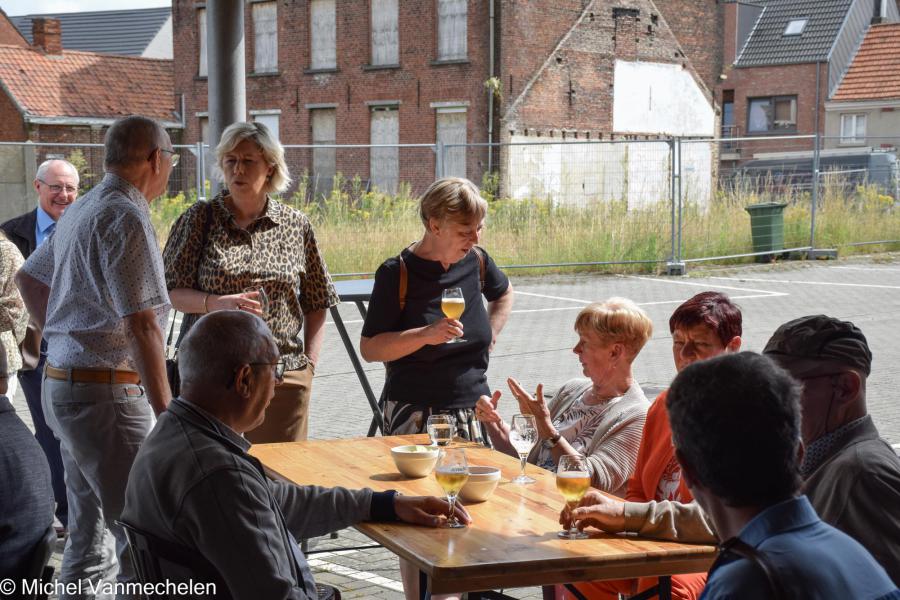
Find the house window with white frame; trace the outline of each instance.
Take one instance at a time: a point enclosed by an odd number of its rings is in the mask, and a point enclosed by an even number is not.
[[[333,180],[336,174],[336,148],[320,148],[314,147],[312,155],[311,183],[315,196],[328,195],[333,185]],[[311,137],[313,145],[336,145],[336,108],[317,108],[310,110]]]
[[[399,150],[396,146],[399,142],[399,112],[397,106],[378,106],[371,109],[370,126],[370,144],[375,145],[394,145],[394,147],[376,148],[370,148],[370,186],[386,193],[395,193],[397,189],[399,180]]]
[[[399,51],[398,0],[371,0],[371,65],[376,66],[390,66],[399,64]]]
[[[465,106],[441,107],[436,109],[436,140],[439,144],[443,144],[443,155],[437,162],[436,176],[466,178],[466,148],[458,145],[467,143],[467,114]]]
[[[310,6],[310,68],[315,70],[322,69],[336,69],[336,9],[335,0],[312,0]]]
[[[252,15],[254,31],[254,73],[269,73],[276,72],[278,68],[278,41],[277,2],[257,2],[252,5]]]
[[[261,123],[267,127],[275,140],[279,140],[279,121],[280,111],[261,111],[257,112],[251,111],[252,121]]]
[[[444,61],[451,60],[465,60],[467,56],[467,0],[437,0],[438,16],[438,60]]]
[[[208,73],[207,42],[207,12],[205,8],[201,8],[196,11],[198,27],[197,26],[199,63],[198,75],[202,77],[206,77]]]
[[[867,115],[864,113],[860,114],[841,114],[841,136],[840,140],[842,144],[861,144],[865,142],[866,138]]]

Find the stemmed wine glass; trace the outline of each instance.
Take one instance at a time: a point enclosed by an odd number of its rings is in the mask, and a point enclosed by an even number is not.
[[[437,481],[447,495],[449,506],[448,520],[445,527],[454,528],[461,528],[466,526],[455,517],[455,504],[458,493],[465,484],[469,476],[467,459],[464,450],[460,448],[441,448],[435,470],[435,476]]]
[[[465,300],[461,288],[456,287],[443,290],[442,294],[441,309],[445,316],[450,319],[459,320],[465,309]],[[465,342],[466,340],[460,337],[449,340],[445,343],[454,343]]]
[[[245,293],[257,293],[256,301],[260,303],[260,312],[262,313],[262,317],[265,318],[268,316],[269,306],[269,300],[264,287],[258,285],[246,287],[243,291]]]
[[[590,486],[590,476],[584,456],[577,456],[565,455],[560,458],[557,469],[556,480],[557,488],[564,497],[570,511],[575,508]],[[573,521],[568,530],[560,531],[557,536],[564,539],[586,539],[588,535],[578,530]]]
[[[515,414],[512,419],[509,436],[510,442],[518,453],[520,460],[521,471],[519,476],[512,480],[512,483],[523,484],[535,483],[535,480],[525,475],[525,468],[528,456],[538,439],[536,424],[534,415],[528,414]]]

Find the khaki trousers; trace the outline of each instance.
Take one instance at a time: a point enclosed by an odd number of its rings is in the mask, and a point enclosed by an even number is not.
[[[311,395],[311,387],[314,371],[310,365],[297,370],[286,371],[283,382],[275,388],[275,394],[265,413],[264,421],[259,427],[245,433],[245,437],[253,444],[263,443],[289,442],[306,440],[308,432],[308,412]]]

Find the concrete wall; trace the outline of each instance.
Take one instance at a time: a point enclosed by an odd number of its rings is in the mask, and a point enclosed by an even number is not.
[[[713,136],[715,132],[715,111],[693,76],[679,65],[641,62],[632,62],[617,60],[615,64],[614,86],[615,90],[613,117],[613,132],[618,133],[646,133],[682,136]]]
[[[595,202],[626,201],[628,209],[640,209],[659,203],[669,203],[671,195],[671,158],[669,144],[664,141],[617,141],[565,143],[556,138],[515,135],[511,141],[530,144],[510,146],[505,154],[506,183],[511,196],[518,199],[534,198],[549,199],[555,203],[585,206]],[[713,144],[707,142],[683,143],[681,156],[685,195],[685,200],[704,206],[708,205],[712,182]]]

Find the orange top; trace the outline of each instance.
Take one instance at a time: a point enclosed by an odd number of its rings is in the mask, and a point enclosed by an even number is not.
[[[666,405],[667,389],[657,397],[648,411],[639,448],[635,470],[628,482],[626,496],[626,501],[637,502],[646,502],[655,500],[660,481],[675,457],[674,447],[671,440],[671,430]],[[686,503],[693,501],[692,494],[682,478],[678,486],[676,500]]]

